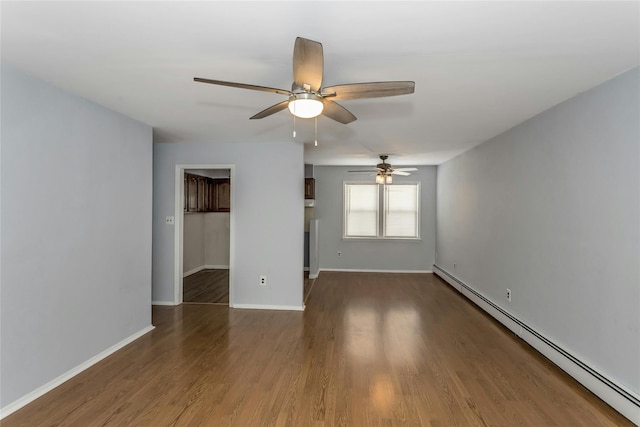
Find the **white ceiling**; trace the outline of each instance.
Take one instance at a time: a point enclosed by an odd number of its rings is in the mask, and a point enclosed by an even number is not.
[[[388,153],[393,165],[438,164],[537,114],[640,63],[640,2],[540,2],[267,2],[1,2],[1,59],[31,74],[152,126],[156,142],[207,141],[236,143],[251,142],[305,143],[305,162],[322,165],[369,165],[377,163],[377,154]],[[318,120],[319,146],[314,148],[313,120],[297,120],[297,139],[292,138],[292,117],[286,110],[261,120],[248,120],[252,115],[285,98],[279,95],[192,82],[194,76],[287,89],[291,88],[293,43],[297,35],[323,43],[325,68],[323,86],[347,83],[393,80],[415,80],[415,95],[340,102],[359,118],[347,126],[322,117]]]

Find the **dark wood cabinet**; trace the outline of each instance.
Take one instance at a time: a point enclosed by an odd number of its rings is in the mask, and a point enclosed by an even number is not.
[[[313,178],[305,178],[305,199],[314,199],[315,197],[315,179]]]
[[[198,180],[197,176],[189,174],[187,177],[186,187],[185,188],[185,197],[187,200],[186,212],[197,212],[198,206]]]
[[[198,199],[197,212],[204,212],[208,211],[209,203],[208,180],[206,177],[198,176],[197,180],[198,182]]]
[[[230,212],[230,178],[217,179],[186,173],[185,172],[184,179],[184,212]]]
[[[212,212],[216,211],[216,188],[214,180],[212,178],[208,178],[207,181],[207,188],[208,198],[207,211]]]
[[[214,179],[215,183],[216,191],[216,211],[226,212],[230,211],[231,198],[230,193],[230,179]]]
[[[188,196],[189,178],[189,174],[184,173],[183,189],[184,193],[183,202],[183,211],[186,212],[188,211],[188,200],[189,200]]]

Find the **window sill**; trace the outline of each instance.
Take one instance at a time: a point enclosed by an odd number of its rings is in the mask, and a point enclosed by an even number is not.
[[[419,238],[412,238],[406,237],[408,238],[396,237],[347,237],[343,236],[342,241],[364,241],[369,242],[373,241],[396,242],[419,242],[423,239]]]

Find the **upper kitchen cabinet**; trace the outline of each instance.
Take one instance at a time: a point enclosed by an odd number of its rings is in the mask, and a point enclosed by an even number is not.
[[[305,199],[314,199],[315,197],[315,179],[313,178],[305,178]]]

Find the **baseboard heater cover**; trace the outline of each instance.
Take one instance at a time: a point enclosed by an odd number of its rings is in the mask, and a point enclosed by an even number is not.
[[[429,274],[434,272],[431,270],[395,270],[373,269],[350,269],[328,268],[321,268],[320,272],[324,271],[333,272],[349,272],[372,273],[390,273],[413,274]]]
[[[440,277],[479,307],[485,311],[555,364],[623,415],[636,424],[640,426],[640,398],[637,394],[612,380],[538,332],[533,328],[510,313],[438,265],[434,265],[434,273]]]

